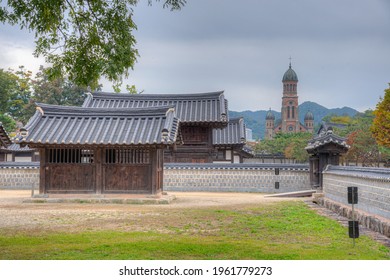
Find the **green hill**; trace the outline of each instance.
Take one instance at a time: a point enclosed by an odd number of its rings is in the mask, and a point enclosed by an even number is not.
[[[299,105],[300,120],[303,124],[305,114],[309,110],[313,113],[315,125],[319,124],[325,116],[330,115],[337,115],[341,116],[343,115],[354,116],[359,112],[353,108],[347,107],[329,109],[325,107],[314,102],[307,101]],[[268,110],[260,110],[258,111],[245,111],[239,112],[233,111],[229,111],[230,118],[239,117],[243,117],[245,121],[246,126],[253,130],[253,139],[262,139],[264,135],[265,125],[265,118]],[[280,119],[282,113],[275,111],[271,110],[275,115],[276,119]]]

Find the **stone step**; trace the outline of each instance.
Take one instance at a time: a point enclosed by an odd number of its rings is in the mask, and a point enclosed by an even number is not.
[[[281,197],[310,197],[314,194],[312,193],[316,193],[316,190],[307,190],[303,191],[300,191],[290,192],[274,194],[266,195],[263,197],[270,197],[274,198]]]

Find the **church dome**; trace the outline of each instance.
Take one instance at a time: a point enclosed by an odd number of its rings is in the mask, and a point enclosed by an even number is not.
[[[312,112],[310,111],[308,111],[305,115],[304,120],[307,121],[312,121],[314,120],[314,116]]]
[[[298,82],[298,78],[296,72],[291,68],[291,64],[290,63],[289,68],[284,74],[283,77],[282,82],[293,81]]]
[[[275,120],[275,117],[271,110],[270,109],[267,113],[266,118],[266,120]]]

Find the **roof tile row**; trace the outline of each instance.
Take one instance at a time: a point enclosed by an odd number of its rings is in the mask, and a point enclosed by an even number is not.
[[[24,138],[20,142],[32,146],[39,144],[110,145],[132,145],[163,144],[170,145],[175,143],[177,137],[179,120],[176,118],[174,109],[169,107],[164,107],[141,109],[106,109],[48,105],[44,104],[38,104],[39,108],[21,133]]]
[[[223,91],[215,92],[199,94],[138,94],[134,95],[130,94],[102,93],[104,92],[90,94],[89,93],[82,107],[89,108],[144,108],[160,106],[175,106],[177,117],[179,118],[181,123],[221,123],[226,126],[227,120],[227,101],[224,97]]]
[[[243,118],[234,118],[236,119],[231,119],[226,127],[222,128],[217,128],[213,129],[213,145],[244,145],[246,141],[246,137],[245,126]]]

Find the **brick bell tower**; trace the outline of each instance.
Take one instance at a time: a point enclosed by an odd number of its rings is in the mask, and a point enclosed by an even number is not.
[[[291,62],[290,60],[289,68],[284,74],[282,81],[283,85],[283,92],[281,114],[282,121],[281,126],[281,132],[286,133],[294,133],[300,131],[300,127],[298,107],[298,101],[297,88],[298,78],[296,73],[291,67]]]

